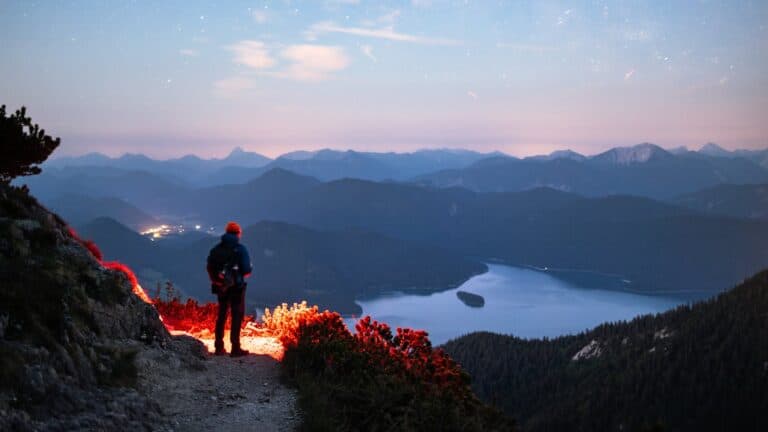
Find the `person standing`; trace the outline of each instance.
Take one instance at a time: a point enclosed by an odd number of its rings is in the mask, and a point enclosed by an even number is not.
[[[231,330],[230,334],[231,348],[230,357],[238,357],[248,355],[249,351],[241,348],[240,341],[240,332],[244,314],[245,304],[246,278],[252,273],[252,266],[247,248],[239,242],[243,232],[237,222],[228,222],[225,229],[225,234],[221,236],[221,241],[211,249],[207,261],[207,269],[212,285],[212,292],[218,296],[218,313],[215,330],[215,355],[226,355],[224,344],[224,332],[228,311],[231,311]]]

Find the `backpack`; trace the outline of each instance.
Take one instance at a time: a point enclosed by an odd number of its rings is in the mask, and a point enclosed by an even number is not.
[[[231,289],[238,285],[239,276],[239,270],[238,266],[239,260],[239,255],[235,248],[221,242],[210,251],[207,261],[207,269],[212,285],[212,294],[225,295]]]

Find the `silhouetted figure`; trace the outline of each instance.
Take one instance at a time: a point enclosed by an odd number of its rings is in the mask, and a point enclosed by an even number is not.
[[[226,355],[223,339],[228,308],[231,310],[231,357],[246,356],[249,352],[240,347],[240,331],[244,314],[246,285],[245,278],[249,276],[252,271],[252,267],[247,249],[239,242],[242,232],[240,226],[234,222],[229,222],[226,226],[225,233],[221,238],[221,242],[211,249],[207,262],[207,268],[212,284],[212,292],[218,296],[219,307],[215,331],[215,355]]]

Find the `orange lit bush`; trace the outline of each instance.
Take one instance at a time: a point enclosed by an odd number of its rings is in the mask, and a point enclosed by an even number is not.
[[[300,303],[294,303],[290,308],[286,302],[272,309],[266,308],[262,320],[265,329],[280,340],[284,345],[293,343],[300,325],[313,319],[319,314],[317,306],[308,307],[306,300]]]
[[[193,299],[188,299],[183,303],[177,296],[167,301],[156,297],[153,302],[166,327],[170,330],[184,331],[191,334],[199,333],[207,330],[213,334],[218,312],[218,304],[209,302],[202,304]],[[246,315],[243,320],[243,326],[256,320],[252,315]],[[227,319],[225,330],[230,330],[230,321]]]

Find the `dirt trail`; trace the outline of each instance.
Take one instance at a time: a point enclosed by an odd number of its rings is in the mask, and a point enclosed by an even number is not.
[[[174,430],[181,431],[237,430],[248,431],[292,431],[298,427],[300,420],[296,407],[296,392],[281,383],[279,379],[279,363],[267,355],[251,355],[239,358],[217,357],[206,354],[192,355],[193,351],[201,352],[194,347],[195,341],[174,341],[177,346],[174,350],[149,350],[141,354],[136,362],[139,369],[141,392],[159,404]]]

